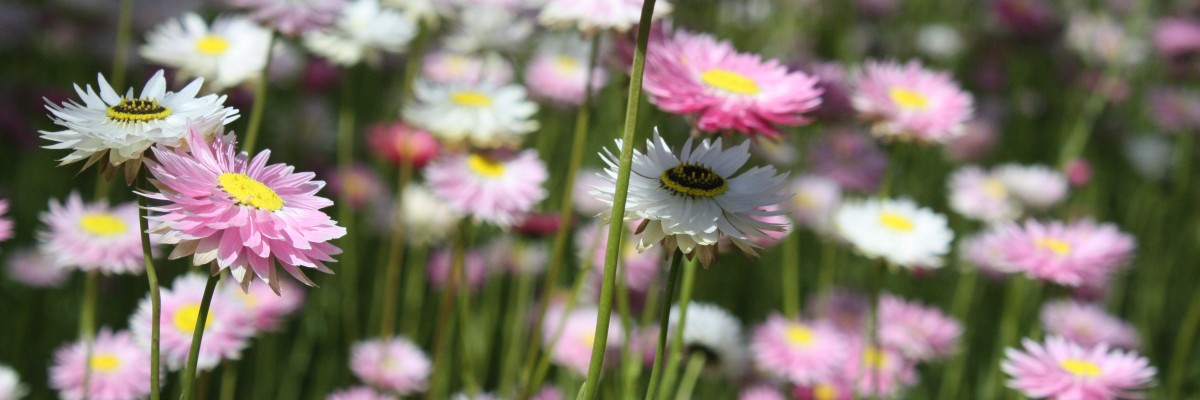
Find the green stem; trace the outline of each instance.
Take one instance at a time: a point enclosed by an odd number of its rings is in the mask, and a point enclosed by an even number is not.
[[[243,151],[249,153],[253,153],[259,134],[264,112],[265,105],[267,100],[268,72],[271,61],[271,50],[274,40],[273,33],[268,42],[268,53],[266,62],[262,70],[255,88],[254,99],[251,110],[251,115],[248,124],[246,137],[243,142]]]
[[[396,222],[393,227],[392,233],[389,243],[390,250],[385,269],[386,273],[385,279],[386,283],[381,310],[381,337],[386,338],[391,336],[395,331],[394,326],[396,307],[399,302],[398,291],[400,283],[401,269],[405,248],[406,224],[402,222]],[[411,179],[413,171],[413,166],[406,157],[401,163],[398,173],[398,179],[394,198],[396,203],[392,206],[399,210],[402,205],[403,191]]]
[[[689,359],[678,391],[675,398],[677,400],[688,400],[692,399],[692,395],[700,374],[706,363],[706,355],[702,352],[696,352],[689,355]]]
[[[640,108],[642,85],[646,53],[650,31],[655,0],[644,0],[633,62],[626,114],[622,138],[621,153],[611,215],[613,220],[610,224],[605,263],[594,342],[587,378],[579,396],[584,400],[591,400],[596,398],[606,347],[616,275],[616,263],[621,255],[620,248],[625,227],[622,221],[624,217],[633,156],[634,139],[638,121],[637,116]]]
[[[668,261],[670,269],[668,281],[662,306],[660,312],[659,329],[648,389],[645,395],[645,400],[653,399],[659,389],[661,382],[661,375],[664,362],[664,354],[666,347],[668,334],[670,310],[672,304],[670,300],[674,298],[677,287],[681,269],[678,260]],[[675,259],[674,252],[670,258]]]
[[[800,276],[799,245],[800,247],[799,234],[796,232],[791,232],[782,245],[783,249],[782,276],[782,309],[786,317],[790,319],[794,319],[799,316],[799,294]]]
[[[1167,394],[1165,398],[1174,399],[1182,398],[1182,389],[1188,367],[1187,361],[1191,358],[1193,344],[1200,326],[1200,293],[1196,293],[1184,318],[1172,352],[1166,382]]]
[[[405,261],[407,272],[404,296],[403,314],[407,322],[405,326],[405,332],[415,340],[421,332],[422,313],[424,308],[424,303],[426,290],[425,267],[427,248],[417,245],[413,250],[413,255],[410,260]]]
[[[119,90],[124,87],[124,83],[126,76],[127,64],[132,26],[133,0],[120,0],[117,28],[117,32],[112,70],[111,82],[113,87]]]
[[[146,272],[152,311],[150,354],[150,364],[152,373],[150,377],[151,385],[150,400],[160,400],[160,378],[158,373],[160,366],[160,336],[161,304],[160,288],[156,268],[154,264],[148,230],[147,210],[148,204],[148,197],[138,195],[139,225],[143,255],[143,260]],[[140,188],[143,192],[151,190],[147,175],[143,175],[139,183]]]
[[[1020,314],[1024,306],[1024,298],[1027,282],[1023,277],[1015,276],[1010,279],[1000,323],[1000,335],[993,352],[992,372],[987,381],[984,393],[989,393],[992,398],[1001,398],[1005,393],[1004,385],[1001,384],[1003,373],[998,367],[1001,358],[1005,349],[1017,342],[1019,332]]]
[[[499,389],[498,393],[505,394],[511,393],[513,386],[517,381],[520,367],[519,362],[520,347],[524,340],[524,308],[532,296],[533,282],[534,275],[527,273],[522,273],[512,277],[510,284],[516,287],[511,289],[516,295],[510,295],[511,299],[508,304],[508,317],[506,323],[507,342],[501,364],[502,369]],[[537,330],[536,325],[532,330]]]
[[[460,226],[458,239],[454,244],[450,281],[457,298],[456,302],[458,321],[458,341],[460,348],[460,370],[462,379],[467,390],[468,397],[472,398],[480,391],[474,375],[472,358],[476,354],[471,350],[469,333],[473,331],[468,328],[471,322],[469,300],[470,287],[464,272],[465,254],[466,243],[468,239],[469,222],[465,219]]]
[[[228,360],[224,362],[221,381],[220,400],[234,400],[236,396],[238,363],[236,360]]]
[[[624,341],[622,347],[622,360],[626,360],[630,358],[636,358],[633,340],[635,321],[633,320],[629,298],[629,291],[627,281],[627,271],[622,261],[619,271],[621,275],[617,282],[617,305],[622,324]],[[621,398],[628,399],[633,399],[633,379],[636,378],[628,373],[629,363],[621,362],[621,386],[622,394]]]
[[[358,337],[358,307],[356,294],[358,290],[358,240],[352,237],[356,230],[355,214],[346,190],[339,195],[338,219],[349,235],[341,239],[343,253],[339,261],[341,268],[341,299],[343,308],[341,317],[347,346]],[[354,93],[356,82],[355,69],[349,69],[346,75],[339,107],[337,131],[337,162],[339,171],[344,174],[350,173],[354,148],[354,128],[355,124]]]
[[[188,400],[192,399],[195,393],[196,367],[198,360],[198,355],[204,332],[206,322],[214,291],[217,283],[220,279],[220,274],[210,275],[206,284],[199,311],[197,316],[189,352],[188,361],[182,375],[182,400]]]
[[[951,315],[963,322],[970,311],[973,302],[975,289],[978,279],[974,270],[962,270],[952,301]],[[965,366],[967,358],[966,351],[962,351],[953,357],[944,369],[944,374],[938,394],[940,400],[950,400],[957,399],[966,370]],[[967,326],[968,331],[964,333],[962,343],[970,343],[970,339],[973,335],[972,326]]]
[[[687,312],[693,290],[696,272],[698,265],[698,258],[694,257],[684,262],[683,281],[678,305],[679,309],[679,317],[675,324],[667,367],[664,373],[664,378],[656,397],[660,400],[666,399],[674,386],[683,356],[683,332],[686,326]],[[670,304],[669,300],[665,304]]]
[[[86,273],[84,287],[84,296],[79,317],[79,335],[82,339],[84,343],[86,358],[90,361],[92,354],[92,350],[95,333],[95,323],[96,305],[98,294],[98,285],[99,277],[97,271],[93,270]],[[91,391],[90,380],[92,373],[91,364],[89,361],[85,367],[83,387],[88,389],[83,391],[84,399],[86,400]]]

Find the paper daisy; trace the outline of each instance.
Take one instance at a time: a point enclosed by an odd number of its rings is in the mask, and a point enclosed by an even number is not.
[[[707,266],[716,256],[716,243],[725,237],[747,254],[754,255],[752,239],[767,237],[764,231],[782,231],[782,226],[767,223],[755,218],[774,215],[783,211],[771,212],[763,211],[762,207],[779,204],[787,197],[781,194],[787,174],[778,175],[772,166],[754,167],[738,173],[749,157],[749,140],[725,150],[719,137],[713,143],[706,139],[694,148],[692,138],[687,139],[678,157],[656,130],[644,153],[635,149],[626,205],[626,219],[644,219],[638,230],[640,234],[639,249],[646,249],[661,241],[669,253],[678,248],[689,257],[699,256],[702,263]],[[608,167],[605,172],[606,185],[596,187],[593,195],[611,206],[616,188],[618,158],[606,148],[602,156]],[[617,148],[622,146],[618,139]]]
[[[135,203],[126,203],[110,207],[106,202],[84,203],[77,193],[72,192],[63,204],[51,199],[48,210],[39,217],[46,228],[38,232],[40,250],[56,266],[66,268],[76,268],[83,271],[97,271],[107,274],[140,274],[144,268],[143,252],[137,210]]]
[[[169,289],[164,288],[161,292],[160,343],[162,364],[172,371],[182,370],[188,360],[188,355],[197,323],[207,277],[196,274],[188,274],[175,279]],[[231,297],[214,295],[205,322],[204,335],[200,344],[197,369],[202,371],[214,369],[222,360],[238,360],[255,332],[253,317],[239,301]],[[150,297],[141,300],[136,311],[131,317],[129,325],[134,336],[143,347],[148,349],[151,343],[152,311]]]
[[[836,181],[817,175],[802,175],[793,180],[789,186],[792,197],[785,203],[795,220],[802,225],[821,233],[827,233],[832,232],[833,217],[842,199],[841,189]]]
[[[6,241],[14,236],[13,227],[13,221],[6,216],[9,206],[8,200],[0,199],[0,242]]]
[[[802,72],[790,71],[776,60],[764,60],[758,55],[737,52],[731,44],[707,34],[696,34],[679,30],[668,40],[654,43],[647,56],[644,87],[650,102],[668,112],[696,117],[695,126],[705,132],[736,131],[752,136],[760,135],[770,138],[781,136],[778,126],[797,126],[808,122],[810,118],[803,115],[816,109],[820,103],[821,90],[816,87],[817,79]]]
[[[1068,188],[1068,182],[1063,174],[1041,165],[1031,165],[1005,164],[997,167],[993,170],[993,176],[1003,183],[1008,192],[1025,206],[1037,210],[1043,210],[1052,206],[1065,199]]]
[[[16,371],[6,365],[0,364],[0,399],[13,400],[18,400],[24,397],[28,392],[28,388],[20,382],[20,378]]]
[[[879,340],[884,347],[897,350],[908,360],[917,361],[927,361],[950,356],[956,349],[957,342],[963,333],[963,327],[958,321],[948,316],[939,309],[914,302],[910,302],[892,295],[885,295],[880,299],[879,312]]]
[[[747,363],[748,358],[743,337],[741,323],[726,310],[714,304],[698,302],[694,302],[688,305],[688,313],[682,332],[682,340],[684,348],[688,353],[702,353],[705,357],[705,366],[707,370],[732,378],[740,377]],[[679,326],[679,305],[674,305],[670,310],[669,330],[673,336]]]
[[[918,61],[911,61],[905,64],[890,62],[868,62],[857,75],[857,89],[852,99],[853,105],[863,118],[874,123],[873,133],[886,138],[940,144],[960,135],[965,122],[972,118],[973,110],[973,97],[960,88],[947,73],[926,70]]]
[[[84,103],[69,101],[60,106],[46,100],[52,121],[65,129],[57,132],[41,131],[42,138],[54,142],[46,148],[71,150],[70,154],[60,159],[61,165],[87,160],[87,165],[107,158],[106,167],[125,165],[126,182],[131,182],[140,168],[142,155],[151,145],[160,144],[170,147],[181,146],[188,135],[189,124],[211,131],[217,126],[230,123],[238,117],[236,109],[224,107],[226,97],[213,94],[197,98],[203,79],[194,80],[178,92],[168,92],[163,72],[159,70],[146,84],[139,96],[135,96],[132,87],[122,97],[109,84],[102,75],[98,73],[98,95],[89,84],[86,91],[76,85],[75,89]]]
[[[498,85],[504,85],[512,82],[513,76],[513,68],[510,62],[496,52],[485,52],[481,54],[461,53],[449,51],[437,51],[424,56],[422,63],[421,77],[433,83],[444,84],[459,82],[467,84],[477,84],[484,83]]]
[[[854,390],[854,387],[850,379],[840,379],[808,386],[795,386],[793,391],[795,400],[850,400],[855,399],[857,395]]]
[[[534,24],[517,10],[502,5],[490,4],[480,4],[476,2],[461,11],[458,21],[443,40],[447,48],[460,53],[473,53],[489,51],[514,52],[524,47],[535,28]]]
[[[293,36],[313,30],[326,27],[334,23],[341,11],[347,4],[348,0],[224,0],[229,4],[235,7],[243,8],[250,12],[251,17],[263,24],[270,26],[287,35]]]
[[[1104,343],[1091,348],[1086,348],[1057,336],[1050,336],[1043,344],[1027,339],[1022,341],[1024,349],[1007,348],[1001,368],[1010,378],[1007,385],[1030,398],[1096,400],[1127,399],[1143,398],[1135,391],[1151,385],[1156,372],[1147,359],[1135,353],[1112,349]]]
[[[611,206],[598,199],[589,193],[595,190],[595,187],[603,186],[606,182],[602,174],[599,170],[583,167],[579,171],[576,175],[572,195],[573,200],[572,205],[579,214],[590,217],[609,212]]]
[[[7,276],[12,280],[33,288],[53,288],[62,286],[70,275],[71,269],[57,266],[42,252],[35,249],[21,249],[8,254],[6,268]]]
[[[524,77],[524,82],[528,86],[532,97],[548,101],[553,105],[561,107],[577,106],[582,103],[589,85],[588,81],[589,41],[577,36],[565,36],[563,37],[552,37],[543,41],[527,68]],[[607,80],[603,69],[596,67],[591,72],[591,90],[593,94],[597,93]]]
[[[838,331],[855,337],[860,336],[864,330],[870,307],[870,301],[865,294],[849,289],[836,287],[827,291],[814,296],[809,302],[806,308],[806,315],[811,315],[833,325]]]
[[[306,296],[304,288],[297,284],[287,281],[281,281],[280,292],[276,293],[267,286],[263,285],[250,285],[249,290],[243,291],[235,285],[228,285],[222,284],[219,289],[222,296],[230,297],[240,303],[242,307],[241,312],[249,314],[252,326],[256,332],[269,332],[278,330],[284,318],[298,310],[303,306]]]
[[[393,338],[362,341],[355,344],[351,350],[350,366],[355,376],[364,382],[374,386],[402,396],[425,391],[432,368],[432,364],[424,352],[414,343],[404,337],[391,337]]]
[[[787,400],[787,398],[776,389],[770,386],[764,385],[759,385],[744,389],[739,394],[737,400]]]
[[[402,122],[375,124],[367,129],[367,141],[369,145],[369,150],[386,160],[397,166],[407,163],[413,167],[418,169],[423,167],[439,155],[440,145],[434,137],[426,131],[414,128]]]
[[[638,24],[643,6],[644,0],[549,0],[542,8],[538,17],[540,24],[555,27],[573,27],[582,32],[591,34],[603,30],[611,30],[619,32],[626,32],[632,27]],[[652,18],[656,20],[669,14],[673,10],[670,1],[663,0],[655,2]]]
[[[178,69],[180,77],[198,76],[204,78],[212,91],[217,92],[258,78],[267,63],[271,41],[271,32],[248,19],[240,17],[218,17],[210,28],[198,14],[188,13],[181,18],[168,21],[148,33],[147,42],[140,50],[141,55],[152,62]]]
[[[948,186],[950,199],[949,204],[952,209],[967,218],[985,222],[997,222],[1010,221],[1020,216],[1022,212],[1021,204],[1010,192],[1007,185],[995,174],[974,166],[967,166],[955,171],[949,178]]]
[[[383,202],[387,197],[386,188],[373,168],[358,162],[354,162],[345,168],[337,168],[327,173],[328,188],[331,196],[345,202],[354,209],[361,209],[366,206]]]
[[[945,217],[906,199],[894,200],[871,199],[846,202],[840,207],[835,216],[835,226],[841,236],[868,258],[882,259],[891,264],[904,267],[942,267],[942,257],[949,251],[953,233],[949,228]]]
[[[854,382],[854,390],[861,396],[869,396],[881,398],[895,398],[906,388],[917,383],[917,377],[914,365],[899,353],[893,350],[876,348],[859,342],[851,352],[847,362],[843,367],[841,378]]]
[[[407,226],[406,239],[412,244],[425,246],[444,242],[456,230],[458,222],[463,218],[461,213],[433,194],[431,190],[424,185],[410,183],[404,190],[401,201],[397,210],[397,222]]]
[[[442,85],[419,81],[414,86],[414,101],[404,107],[404,117],[414,125],[431,132],[442,140],[453,143],[468,143],[474,146],[486,148],[517,145],[524,135],[537,130],[539,125],[534,117],[538,110],[537,104],[527,99],[525,88],[518,85],[507,85],[454,83]]]
[[[789,319],[777,314],[771,316],[767,321],[755,329],[750,344],[754,364],[758,370],[797,385],[813,385],[834,377],[849,355],[849,344],[833,326],[825,322],[809,322]]]
[[[1040,320],[1046,332],[1051,335],[1060,336],[1069,341],[1088,348],[1103,344],[1116,348],[1133,349],[1138,347],[1140,341],[1138,332],[1131,324],[1107,313],[1101,305],[1070,300],[1058,300],[1044,305],[1040,314]]]
[[[158,192],[138,193],[160,203],[149,208],[153,211],[151,231],[163,234],[162,243],[176,245],[169,258],[175,259],[193,255],[193,265],[200,266],[214,261],[217,269],[229,269],[236,280],[246,288],[255,275],[278,293],[279,287],[276,263],[298,280],[310,286],[315,286],[301,271],[301,267],[332,273],[325,265],[341,250],[328,242],[346,235],[346,230],[319,209],[332,205],[332,201],[315,195],[325,183],[313,180],[313,173],[295,173],[293,167],[283,164],[267,164],[270,151],[264,151],[253,157],[236,151],[233,137],[219,134],[209,144],[198,130],[193,129],[189,140],[190,152],[158,146],[152,150],[158,161],[148,165]]]
[[[457,154],[449,155],[435,161],[425,169],[426,181],[436,196],[462,214],[470,216],[478,221],[488,222],[505,228],[519,221],[539,202],[547,196],[543,186],[548,177],[548,171],[535,150],[526,150],[516,154],[503,152]]]
[[[335,64],[346,67],[365,61],[372,65],[380,63],[381,52],[402,52],[417,33],[416,21],[394,10],[382,8],[377,0],[356,0],[341,9],[341,13],[334,25],[327,28],[312,31],[304,34],[303,41],[306,48]]]
[[[584,306],[575,309],[564,315],[560,312],[555,316],[547,315],[541,328],[543,332],[543,345],[549,346],[561,322],[562,326],[561,334],[550,351],[551,361],[556,364],[581,375],[587,375],[591,355],[594,344],[598,310],[594,307]],[[620,323],[610,324],[606,349],[617,351],[621,348],[624,333]]]
[[[328,395],[325,399],[328,400],[397,400],[396,397],[380,393],[370,387],[364,386],[359,386],[337,391]]]
[[[1111,224],[1100,224],[1087,220],[1066,223],[1055,221],[1046,223],[1030,220],[1022,224],[1011,223],[993,228],[990,234],[996,235],[995,250],[999,256],[996,262],[1002,265],[1005,269],[1022,272],[1030,278],[1072,287],[1082,286],[1090,282],[1103,281],[1113,272],[1122,267],[1131,258],[1135,245],[1134,239]]]
[[[86,345],[82,341],[63,346],[56,351],[53,362],[50,367],[50,387],[58,392],[59,398],[67,400],[92,399],[137,399],[147,397],[151,393],[150,379],[152,374],[149,362],[150,355],[137,343],[129,332],[113,332],[104,327],[93,340],[90,359]],[[86,377],[90,366],[90,377]]]

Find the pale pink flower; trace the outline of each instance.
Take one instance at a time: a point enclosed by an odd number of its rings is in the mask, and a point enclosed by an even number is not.
[[[531,400],[567,400],[565,396],[556,388],[552,386],[547,386],[543,388],[532,397],[531,396]]]
[[[328,174],[328,187],[333,197],[345,201],[353,208],[360,209],[369,204],[382,204],[388,195],[382,182],[373,169],[363,163],[354,163],[345,168],[338,168],[330,170]]]
[[[13,221],[5,216],[9,207],[8,201],[4,199],[0,199],[0,242],[6,241],[14,236],[13,229]]]
[[[49,258],[39,250],[30,248],[16,251],[8,255],[6,268],[8,277],[12,280],[34,288],[53,288],[62,286],[69,277],[71,269],[54,265]]]
[[[1054,221],[1046,223],[1030,220],[1021,225],[1010,223],[993,228],[993,233],[999,236],[995,249],[999,254],[997,261],[1003,268],[1022,272],[1031,278],[1073,287],[1080,286],[1092,281],[1106,279],[1111,273],[1120,268],[1131,258],[1135,245],[1134,239],[1111,224],[1098,224],[1087,219],[1069,223]]]
[[[761,237],[752,237],[751,240],[754,246],[761,248],[768,248],[778,243],[795,229],[791,220],[786,213],[779,213],[780,208],[779,205],[769,205],[758,209],[764,211],[772,215],[751,215],[750,217],[756,220],[783,228],[780,230],[769,230],[763,232],[765,236]]]
[[[385,338],[358,342],[352,348],[350,366],[356,377],[364,382],[400,395],[407,395],[425,391],[427,387],[432,365],[426,354],[415,344],[406,338],[400,337]]]
[[[755,329],[750,344],[753,361],[758,370],[798,385],[806,385],[815,384],[834,377],[841,365],[845,364],[849,355],[849,345],[843,337],[829,322],[819,321],[812,322],[787,319],[779,314],[771,316],[766,322]]]
[[[856,398],[854,387],[850,379],[839,379],[841,378],[809,386],[795,386],[794,390],[795,400],[850,400]]]
[[[863,294],[846,288],[834,288],[816,296],[808,304],[806,310],[807,314],[831,324],[840,332],[851,335],[860,335],[864,328],[870,305],[870,300]]]
[[[436,158],[440,151],[440,145],[434,136],[426,131],[412,127],[403,122],[373,124],[367,128],[367,141],[371,152],[397,166],[407,161],[414,169],[420,169]]]
[[[171,287],[162,289],[161,296],[160,341],[162,362],[170,370],[182,370],[187,360],[194,332],[199,322],[199,314],[207,277],[197,274],[188,274],[175,279]],[[213,295],[205,322],[204,333],[199,349],[197,369],[202,371],[214,369],[222,360],[240,360],[241,353],[249,344],[249,340],[255,333],[253,317],[240,302],[230,297]],[[148,350],[151,342],[152,316],[151,300],[147,294],[140,302],[136,311],[131,317],[129,325],[134,337]]]
[[[1091,400],[1135,399],[1144,397],[1135,391],[1151,385],[1156,372],[1147,359],[1134,352],[1115,350],[1103,343],[1089,349],[1057,336],[1050,336],[1043,344],[1027,339],[1023,340],[1023,350],[1007,348],[1001,367],[1010,378],[1008,386],[1031,398]]]
[[[1138,347],[1140,340],[1137,330],[1129,323],[1107,313],[1100,304],[1079,302],[1074,300],[1058,300],[1044,305],[1040,314],[1041,323],[1048,334],[1060,336],[1067,340],[1088,348],[1104,343],[1115,348],[1133,349]]]
[[[833,216],[841,202],[842,193],[841,188],[836,181],[819,175],[801,175],[794,179],[790,185],[792,196],[785,205],[790,209],[793,218],[800,224],[821,233],[832,233]]]
[[[365,386],[358,386],[337,391],[329,394],[325,400],[398,400],[393,396],[377,392],[373,388]]]
[[[141,347],[127,331],[113,332],[104,327],[93,340],[90,359],[83,341],[65,345],[57,350],[50,368],[50,387],[57,391],[60,399],[75,400],[86,398],[98,400],[133,399],[143,398],[149,395],[151,390],[150,379],[151,371],[148,352]],[[90,377],[85,377],[90,366]],[[88,386],[84,387],[85,379]]]
[[[1011,195],[1025,206],[1035,210],[1044,210],[1062,201],[1066,197],[1068,189],[1068,183],[1065,176],[1060,172],[1043,165],[1022,165],[1010,163],[998,166],[993,169],[993,175],[1003,183]]]
[[[562,325],[561,334],[550,351],[551,361],[576,373],[586,375],[589,367],[590,359],[595,340],[595,334],[598,310],[594,307],[584,306],[575,309],[564,315],[560,312],[556,317],[552,318],[548,315],[542,327],[543,331],[544,345],[549,346],[561,322]],[[623,341],[623,331],[619,322],[610,324],[606,349],[615,349],[619,350]]]
[[[911,61],[905,64],[890,62],[868,62],[857,75],[857,89],[853,99],[854,106],[862,118],[874,123],[873,132],[885,138],[940,144],[962,135],[964,123],[972,118],[973,112],[973,97],[961,89],[948,73],[932,71],[925,68],[917,61]]]
[[[995,278],[1001,278],[1020,271],[1016,266],[1006,263],[1005,258],[1006,253],[1004,246],[1007,240],[1005,231],[997,229],[991,229],[974,234],[963,239],[959,244],[959,256],[977,268],[987,276]]]
[[[927,361],[950,356],[956,349],[957,343],[963,332],[963,328],[961,324],[938,309],[915,302],[910,302],[892,295],[885,295],[880,299],[879,312],[879,340],[884,347],[897,350],[907,359],[915,361]]]
[[[450,282],[453,263],[453,252],[447,247],[436,251],[432,254],[428,262],[428,280],[435,286],[442,289],[456,287],[460,282]],[[488,276],[488,261],[481,252],[473,249],[465,252],[464,257],[463,271],[468,287],[471,291],[478,291],[483,285]]]
[[[266,285],[251,285],[248,290],[236,289],[236,285],[221,285],[222,295],[232,298],[240,302],[245,313],[250,315],[253,328],[258,332],[268,332],[278,330],[284,318],[298,310],[303,306],[306,297],[305,288],[290,281],[282,281],[279,293],[275,292]]]
[[[1157,87],[1151,89],[1147,97],[1146,111],[1150,114],[1157,126],[1169,133],[1174,133],[1200,127],[1200,95],[1195,92],[1169,87]]]
[[[581,39],[558,41],[548,41],[530,60],[524,75],[524,82],[528,88],[531,97],[548,101],[555,105],[564,107],[577,106],[582,103],[589,86],[588,81],[589,43]],[[591,70],[591,93],[596,94],[607,80],[604,70],[598,67]]]
[[[333,24],[341,14],[342,10],[348,2],[347,0],[225,0],[229,5],[247,9],[251,17],[262,23],[270,26],[287,35],[294,36],[307,32],[327,27]]]
[[[856,341],[843,368],[841,378],[855,382],[854,389],[860,396],[873,396],[881,398],[893,398],[906,388],[916,384],[918,379],[914,364],[898,352],[890,349],[880,349],[873,346],[865,345],[860,341]]]
[[[950,176],[948,184],[950,208],[967,218],[985,222],[997,222],[1010,221],[1019,217],[1023,210],[1020,203],[1011,195],[1008,188],[1000,178],[995,175],[976,166],[966,166],[957,170]]]
[[[512,82],[514,73],[511,63],[495,52],[486,52],[479,55],[446,51],[437,51],[423,57],[421,77],[429,81],[440,84],[458,83],[504,85]]]
[[[601,176],[602,172],[594,169],[583,168],[577,173],[572,193],[572,205],[578,213],[588,216],[593,216],[608,212],[612,207],[589,193],[599,187],[603,187],[607,181]]]
[[[1156,50],[1167,58],[1175,58],[1200,53],[1200,22],[1192,19],[1180,18],[1167,18],[1158,22],[1154,31],[1153,40]]]
[[[144,263],[137,208],[133,202],[110,206],[106,202],[84,203],[78,193],[72,192],[63,204],[51,199],[48,211],[42,213],[40,218],[46,228],[38,232],[41,251],[57,266],[88,271],[97,271],[107,274],[137,274],[143,271]]]
[[[447,155],[435,161],[426,168],[425,177],[434,194],[458,211],[471,216],[478,221],[488,222],[503,227],[508,227],[518,221],[547,195],[543,185],[548,177],[548,170],[533,149],[513,154],[505,152],[457,154]]]
[[[742,390],[738,396],[738,400],[786,400],[788,399],[775,388],[767,385],[757,385]]]

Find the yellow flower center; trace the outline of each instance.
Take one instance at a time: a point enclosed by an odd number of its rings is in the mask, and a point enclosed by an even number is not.
[[[122,122],[144,122],[164,119],[172,114],[171,110],[157,103],[157,99],[136,99],[122,98],[118,104],[107,109],[106,114],[111,120]]]
[[[868,346],[863,353],[863,363],[870,368],[878,370],[883,368],[888,360],[886,354],[874,346]]]
[[[478,175],[491,178],[502,176],[505,172],[505,164],[490,157],[478,154],[471,154],[467,159],[468,167]]]
[[[253,308],[258,302],[257,298],[253,294],[244,292],[239,290],[234,290],[231,292],[235,293],[235,296],[239,299],[249,308]]]
[[[1001,199],[1007,197],[1008,191],[1005,185],[997,179],[991,178],[985,181],[983,187],[984,193],[988,196],[995,199]]]
[[[98,236],[110,236],[124,233],[127,229],[126,223],[112,214],[108,213],[89,213],[81,217],[79,221],[80,227],[89,233]]]
[[[895,87],[889,91],[889,95],[894,103],[902,107],[910,109],[924,109],[928,107],[929,99],[923,95],[915,91],[903,88]]]
[[[662,171],[660,178],[660,183],[663,187],[671,190],[680,195],[695,197],[715,197],[728,191],[728,182],[710,168],[697,164],[681,163],[675,167]]]
[[[746,95],[752,95],[757,94],[761,91],[755,81],[741,74],[727,70],[718,68],[714,68],[706,71],[701,75],[701,79],[706,85],[732,93]]]
[[[173,315],[172,321],[177,329],[182,332],[191,333],[196,329],[200,308],[198,302],[181,306]],[[213,316],[211,310],[205,318],[205,329],[207,330],[211,324]]]
[[[97,372],[109,372],[117,370],[121,364],[120,359],[113,354],[109,353],[97,353],[92,356],[89,361],[90,369]]]
[[[815,334],[808,326],[801,324],[795,323],[788,326],[785,331],[785,337],[787,342],[792,345],[799,347],[808,347],[812,345],[815,340]]]
[[[283,208],[283,201],[276,192],[266,185],[242,173],[222,173],[218,178],[221,188],[241,204],[269,211],[277,211]]]
[[[227,40],[220,36],[212,34],[208,34],[197,40],[195,45],[197,50],[203,54],[215,56],[220,55],[226,52],[230,46],[230,44]]]
[[[567,75],[574,74],[580,67],[580,66],[577,60],[571,57],[564,56],[560,56],[555,58],[555,65],[556,69],[560,74]]]
[[[471,91],[461,91],[451,94],[451,100],[459,105],[471,107],[484,107],[492,105],[492,99],[486,95],[482,93]]]
[[[794,198],[795,204],[801,208],[810,210],[816,208],[817,203],[813,196],[809,193],[805,192],[798,192]]]
[[[1059,256],[1064,256],[1069,254],[1073,247],[1065,241],[1053,238],[1046,237],[1044,238],[1035,239],[1035,245],[1037,248],[1049,250]]]
[[[579,337],[581,343],[586,344],[590,346],[593,346],[595,342],[595,333],[589,330],[589,331],[582,333]]]
[[[885,211],[879,214],[879,222],[886,227],[898,232],[910,232],[915,229],[915,225],[911,219],[898,213]]]
[[[836,400],[838,395],[838,390],[834,385],[822,383],[814,387],[812,394],[815,400]]]
[[[1100,366],[1093,362],[1085,360],[1070,358],[1060,361],[1059,365],[1062,369],[1077,377],[1092,378],[1100,376],[1102,373]]]

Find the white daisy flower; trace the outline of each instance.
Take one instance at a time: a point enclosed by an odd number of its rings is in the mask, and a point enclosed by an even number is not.
[[[16,371],[9,367],[4,365],[0,365],[0,399],[10,399],[15,400],[23,398],[28,392],[27,388],[22,384]]]
[[[426,186],[419,184],[409,184],[404,191],[397,209],[396,222],[406,224],[406,238],[411,244],[428,245],[442,242],[448,239],[463,216],[448,204],[437,197]]]
[[[1068,188],[1068,182],[1063,174],[1042,165],[1033,165],[1027,166],[1015,164],[1005,164],[995,168],[992,173],[1002,182],[1012,196],[1029,208],[1040,210],[1048,208],[1056,204],[1065,198]]]
[[[189,13],[178,19],[171,20],[159,26],[148,35],[147,44],[141,48],[141,55],[151,61],[167,66],[178,68],[181,75],[205,77],[214,92],[256,79],[266,65],[271,39],[271,32],[249,19],[242,17],[218,17],[210,28],[198,14]]]
[[[599,30],[613,30],[624,33],[639,22],[644,0],[549,0],[539,14],[539,22],[544,25],[557,27],[572,26],[585,33],[589,33]],[[673,10],[671,4],[665,0],[660,0],[655,3],[652,18],[657,19],[667,15]]]
[[[681,156],[676,156],[656,130],[652,139],[647,141],[646,153],[635,150],[626,206],[626,219],[645,218],[638,230],[641,235],[638,249],[643,250],[661,241],[670,252],[677,248],[690,257],[698,253],[703,264],[708,265],[716,255],[716,245],[721,238],[727,238],[745,253],[755,256],[751,239],[768,237],[763,231],[783,231],[782,225],[762,221],[756,218],[778,215],[784,211],[766,211],[761,208],[778,204],[788,198],[782,189],[787,175],[781,175],[771,166],[754,167],[742,173],[736,174],[749,158],[749,141],[727,149],[722,148],[721,137],[710,143],[706,138],[694,149],[691,137],[684,143]],[[604,185],[596,187],[591,193],[606,204],[612,205],[618,171],[618,157],[606,148],[602,156],[607,165]]]
[[[425,22],[429,27],[436,27],[441,16],[450,13],[447,5],[441,0],[381,0],[383,6],[399,10],[412,20]]]
[[[73,152],[60,159],[61,165],[87,160],[85,167],[107,156],[105,167],[125,165],[125,179],[130,182],[140,167],[143,152],[155,143],[171,147],[180,146],[188,133],[188,123],[200,126],[211,132],[221,125],[230,123],[238,118],[238,110],[223,105],[227,97],[213,94],[196,98],[204,79],[196,79],[178,92],[167,92],[163,71],[159,70],[146,84],[138,97],[131,87],[123,97],[111,87],[102,74],[98,74],[98,95],[89,84],[85,91],[76,84],[75,88],[83,103],[69,101],[61,105],[56,105],[46,100],[53,122],[66,129],[61,131],[41,131],[42,138],[55,142],[45,147],[52,149],[68,149]]]
[[[372,64],[378,63],[380,52],[402,52],[417,32],[417,21],[395,10],[382,8],[377,0],[357,0],[344,8],[340,17],[334,26],[305,34],[302,39],[306,47],[313,52],[326,58],[335,64],[346,66],[352,66],[364,60]]]
[[[869,258],[881,258],[892,264],[905,267],[942,267],[942,257],[949,251],[953,233],[949,228],[945,217],[926,208],[921,208],[909,199],[893,200],[870,199],[843,203],[835,215],[835,224],[842,237]]]
[[[516,11],[500,6],[479,5],[466,8],[462,11],[459,22],[445,39],[446,47],[457,52],[468,53],[486,50],[507,51],[515,51],[525,46],[528,39],[533,32],[534,26],[532,22],[520,16]]]
[[[688,306],[687,318],[682,333],[683,346],[688,353],[703,353],[706,358],[706,369],[712,372],[718,372],[729,377],[737,377],[743,372],[748,360],[741,324],[738,319],[722,308],[714,304],[692,302]],[[673,333],[678,328],[679,306],[675,304],[670,311],[669,330]]]
[[[406,120],[448,142],[467,142],[478,147],[494,147],[519,143],[522,136],[538,129],[539,123],[533,119],[538,110],[537,104],[529,100],[523,87],[515,84],[501,85],[485,82],[472,83],[466,82],[453,82],[442,85],[433,84],[422,80],[413,85],[415,101],[405,106],[403,113]]]

